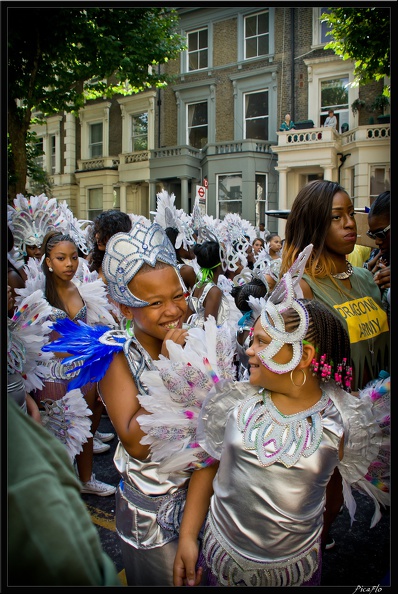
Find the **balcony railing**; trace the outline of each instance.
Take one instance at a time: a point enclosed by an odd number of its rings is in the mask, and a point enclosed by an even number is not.
[[[120,162],[118,158],[114,157],[100,157],[96,158],[77,160],[78,171],[97,170],[104,169],[117,169]]]
[[[278,132],[278,146],[285,146],[289,148],[298,145],[340,142],[342,146],[360,141],[370,141],[383,139],[390,140],[390,124],[378,125],[374,125],[360,126],[350,131],[345,132],[341,134],[332,128],[312,128],[300,130],[293,130],[286,132]]]

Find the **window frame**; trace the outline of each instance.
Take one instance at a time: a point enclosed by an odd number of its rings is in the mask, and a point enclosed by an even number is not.
[[[270,55],[271,51],[271,18],[270,11],[267,7],[266,9],[249,14],[243,16],[243,60],[248,61],[258,59],[264,59],[264,57]],[[255,56],[247,57],[247,43],[248,37],[246,34],[246,28],[247,20],[256,16],[257,20],[257,31],[258,29],[258,16],[264,14],[268,14],[268,33],[257,34],[249,37],[252,39],[256,37],[257,43],[257,52]],[[260,36],[268,35],[268,52],[264,54],[258,54],[258,41]]]
[[[103,151],[104,149],[104,129],[102,120],[97,122],[89,122],[89,159],[95,159],[104,157]],[[101,140],[93,141],[93,134],[94,126],[101,126]],[[100,154],[93,154],[93,148],[96,149],[100,148]]]
[[[149,118],[149,111],[142,111],[140,112],[130,114],[130,142],[131,152],[134,153],[134,152],[147,151],[148,149],[148,140]],[[147,123],[146,121],[147,127],[146,134],[140,134],[134,135],[134,118],[140,117],[146,113],[147,119]],[[145,135],[146,141],[146,148],[140,149],[135,149],[135,143],[134,139],[143,138]]]
[[[104,158],[109,156],[109,114],[111,102],[102,102],[91,105],[87,104],[79,111],[79,117],[81,125],[81,159],[86,160]],[[102,123],[102,156],[91,157],[90,144],[91,139],[90,132],[90,124]]]
[[[326,6],[317,7],[313,7],[312,30],[312,49],[319,49],[324,47],[328,43],[333,40],[333,36],[326,36],[325,34],[328,29],[327,23],[322,23],[320,20],[321,14],[330,12]]]
[[[210,79],[206,81],[195,81],[191,83],[185,83],[173,86],[172,88],[176,95],[177,111],[177,141],[178,145],[186,145],[188,137],[187,134],[188,127],[187,112],[186,104],[198,103],[207,101],[208,113],[208,144],[215,144],[215,131],[216,127],[215,120],[215,104],[216,92],[215,79]]]
[[[209,46],[209,26],[204,26],[186,32],[187,41],[186,60],[186,68],[187,72],[196,72],[209,69],[209,53],[210,55]],[[191,54],[195,53],[199,56],[202,51],[207,51],[207,61],[206,66],[200,68],[200,59],[198,59],[198,68],[190,68],[190,58]],[[193,51],[189,51],[189,36],[197,34],[198,42],[198,49]],[[199,47],[200,33],[202,31],[206,31],[207,35],[207,44],[204,48]]]
[[[218,217],[221,221],[228,212],[237,213],[242,217],[243,207],[243,173],[241,170],[240,172],[228,173],[222,173],[216,174],[216,189],[217,195],[216,199],[217,209],[217,219]],[[233,199],[224,200],[220,199],[220,178],[240,178],[240,198],[238,199],[233,198]],[[225,213],[221,214],[220,204],[240,204],[240,210],[227,210]]]
[[[247,132],[247,124],[248,120],[251,121],[258,120],[262,119],[267,122],[267,138],[257,138],[257,140],[269,141],[269,121],[270,116],[269,111],[269,89],[259,89],[261,90],[256,90],[244,93],[243,99],[244,103],[244,111],[243,115],[244,119],[243,123],[244,125],[244,131],[243,133],[244,139],[251,138],[253,137],[248,137]],[[258,116],[255,118],[248,118],[246,115],[246,98],[250,96],[255,94],[259,95],[262,93],[267,94],[268,113],[262,116]]]
[[[209,111],[208,100],[202,101],[188,102],[185,104],[186,114],[186,144],[193,147],[198,149],[202,149],[208,144],[209,136]],[[189,115],[190,107],[195,105],[206,105],[207,111],[207,121],[205,125],[201,124],[196,126],[193,125],[189,126]],[[196,147],[192,144],[190,144],[190,132],[195,129],[203,128],[206,126],[207,130],[206,141],[201,147]]]
[[[86,187],[87,195],[87,219],[93,221],[97,215],[103,212],[103,208],[104,190],[103,186],[95,186],[87,188]],[[101,204],[102,204],[100,208],[90,208],[90,202],[91,192],[97,191],[97,190],[101,192]]]

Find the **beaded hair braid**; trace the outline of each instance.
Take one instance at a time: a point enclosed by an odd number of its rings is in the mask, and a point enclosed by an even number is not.
[[[301,299],[300,302],[306,307],[309,317],[309,322],[305,340],[316,348],[317,355],[311,366],[313,375],[317,375],[322,381],[327,381],[331,378],[348,392],[351,391],[352,368],[351,363],[351,351],[349,337],[344,327],[338,318],[320,302],[316,300]],[[286,328],[289,332],[298,326],[299,318],[296,310],[290,309],[283,314]]]
[[[61,242],[69,242],[75,245],[77,252],[78,248],[73,238],[68,234],[57,231],[50,231],[45,237],[43,241],[42,250],[43,256],[42,267],[46,280],[45,296],[50,305],[59,309],[65,310],[65,305],[58,295],[53,278],[53,273],[50,272],[46,261],[46,257],[50,257],[53,248]]]

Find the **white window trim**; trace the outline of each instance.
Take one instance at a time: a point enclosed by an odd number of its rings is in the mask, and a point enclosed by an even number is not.
[[[268,100],[269,98],[269,91],[267,88],[260,89],[252,91],[245,92],[243,95],[244,100],[246,96],[249,95],[260,93],[267,93],[268,95]],[[247,124],[248,120],[252,122],[253,118],[248,118],[246,117],[245,108],[243,114],[243,115],[244,137],[247,138],[246,127],[247,129]],[[269,110],[267,114],[262,116],[258,116],[258,120],[262,119],[268,123],[268,130],[269,132],[270,122],[270,117]]]
[[[216,204],[217,212],[217,218],[221,217],[220,216],[220,204],[240,203],[241,207],[240,210],[242,213],[243,209],[243,175],[242,171],[239,172],[236,171],[232,172],[225,172],[216,174],[216,186],[217,200]],[[238,199],[228,200],[221,200],[219,194],[219,177],[227,177],[229,176],[234,177],[240,177],[241,181],[242,197]]]
[[[322,24],[320,20],[320,17],[325,11],[326,6],[317,7],[313,7],[312,32],[312,42],[311,49],[319,49],[324,47],[328,43],[333,40],[330,35],[326,42],[321,42],[322,32]]]
[[[187,130],[188,126],[187,115],[187,104],[202,102],[207,101],[208,105],[208,144],[215,143],[215,130],[216,126],[215,113],[215,78],[208,81],[198,81],[195,83],[174,86],[173,89],[176,95],[178,128],[177,133],[177,141],[178,145],[186,145],[187,141]]]
[[[268,91],[269,109],[269,141],[277,141],[277,136],[276,131],[279,127],[276,120],[277,106],[277,80],[275,66],[271,66],[252,71],[236,74],[230,76],[233,85],[234,101],[234,141],[243,140],[245,115],[244,102],[244,95],[247,93],[263,91]]]
[[[145,112],[148,112],[148,150],[155,149],[155,107],[156,91],[148,91],[137,96],[131,97],[125,97],[117,100],[120,106],[122,121],[122,154],[130,154],[132,151],[132,127],[131,116]]]
[[[351,109],[351,104],[359,95],[358,87],[351,86],[354,80],[353,72],[354,64],[352,61],[348,60],[343,61],[335,56],[329,56],[316,59],[305,59],[304,62],[307,67],[308,75],[308,118],[313,120],[315,127],[320,127],[320,101],[321,81],[326,79],[347,77],[349,81],[348,96],[349,124],[349,128],[352,129],[358,125],[358,114],[354,115]]]
[[[103,123],[103,152],[102,157],[109,157],[109,114],[111,103],[108,102],[92,105],[85,105],[85,107],[79,111],[79,118],[81,126],[81,159],[84,160],[91,159],[90,150],[90,125],[96,123]]]
[[[203,71],[208,70],[209,66],[210,57],[209,38],[209,26],[203,26],[186,32],[187,42],[188,46],[188,36],[194,33],[198,33],[203,30],[207,30],[207,51],[208,57],[207,62],[207,66],[203,68],[198,68],[193,70],[189,70],[189,53],[188,48],[184,53],[186,54],[185,58],[186,62],[185,65],[186,71],[190,73]],[[199,49],[194,51],[198,52],[202,50]]]
[[[192,33],[206,28],[208,32],[208,64],[206,68],[195,70],[189,70],[188,50],[181,52],[180,59],[180,74],[194,74],[200,72],[202,73],[213,68],[213,23],[212,22],[201,25],[197,24],[196,26],[187,28],[181,31],[181,35],[186,38],[186,42],[188,45],[188,33]]]
[[[53,116],[47,118],[45,123],[41,125],[35,125],[31,126],[31,130],[37,134],[38,140],[40,137],[43,141],[43,149],[44,153],[43,158],[43,169],[50,175],[61,174],[61,128],[62,116]],[[55,144],[56,155],[55,153],[55,172],[52,174],[51,157],[51,152],[50,137],[54,135],[56,139]]]
[[[258,60],[263,60],[267,58],[267,55],[263,55],[245,59],[245,39],[244,35],[245,31],[245,18],[264,12],[266,10],[259,10],[259,6],[257,9],[250,12],[243,11],[238,14],[238,63],[246,63]],[[263,7],[268,9],[269,15],[269,61],[272,62],[275,51],[275,42],[274,38],[275,26],[275,7]]]

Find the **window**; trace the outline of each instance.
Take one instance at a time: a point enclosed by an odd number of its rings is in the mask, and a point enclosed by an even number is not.
[[[94,188],[88,190],[88,216],[89,220],[94,220],[96,216],[97,216],[103,212],[103,188]]]
[[[378,166],[371,166],[370,177],[370,205],[377,196],[381,193],[385,191],[390,190],[390,166],[376,165]]]
[[[187,105],[187,144],[199,149],[203,148],[208,143],[208,108],[207,101],[203,102],[190,104]]]
[[[265,175],[256,174],[256,189],[255,204],[256,220],[255,224],[258,229],[259,223],[265,223],[265,228],[268,229],[268,218],[265,214],[265,211],[268,210],[268,202],[267,195],[268,197],[267,186],[267,176]]]
[[[248,59],[269,54],[269,12],[265,11],[257,14],[245,17],[244,26],[245,52],[245,59]]]
[[[218,202],[218,218],[222,219],[228,213],[235,213],[242,214],[242,174],[229,174],[227,175],[218,175],[217,178]]]
[[[188,33],[187,38],[188,36],[188,70],[190,71],[204,69],[208,67],[208,32],[207,27],[199,30]]]
[[[90,158],[101,157],[103,156],[103,123],[94,123],[89,126],[90,133],[89,146]]]
[[[35,155],[34,160],[35,164],[38,169],[44,169],[44,141],[43,137],[36,139],[35,143]]]
[[[139,151],[143,151],[148,149],[148,114],[149,113],[145,112],[140,114],[131,116],[132,145],[132,152]]]
[[[323,46],[333,40],[333,36],[327,35],[327,32],[332,28],[325,22],[321,21],[322,14],[331,12],[331,9],[324,7],[318,7],[313,7],[313,46]]]
[[[261,91],[259,92],[245,94],[245,139],[253,139],[268,140],[268,91]]]
[[[320,92],[321,96],[320,117],[320,123],[323,124],[328,114],[328,109],[333,109],[337,118],[337,130],[339,131],[342,124],[349,122],[348,96],[349,80],[348,75],[340,78],[335,78],[321,81],[321,87]]]
[[[56,136],[52,134],[49,138],[50,152],[50,170],[52,174],[55,174],[56,170]]]

